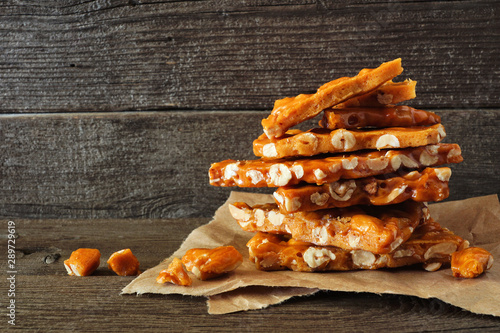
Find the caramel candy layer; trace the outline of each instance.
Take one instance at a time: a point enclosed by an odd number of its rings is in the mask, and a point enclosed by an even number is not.
[[[334,246],[348,250],[363,250],[375,253],[388,253],[392,251],[409,238],[414,229],[428,217],[428,210],[425,204],[409,201],[404,203],[387,207],[361,206],[323,210],[312,212],[298,212],[294,214],[281,214],[275,204],[268,204],[251,207],[243,203],[235,203],[229,206],[231,214],[237,221],[243,230],[253,232],[257,231],[290,235],[293,239],[324,246]]]
[[[457,144],[439,144],[430,146],[393,150],[372,151],[361,153],[304,159],[256,160],[248,160],[244,161],[228,160],[212,164],[209,172],[210,184],[216,186],[265,187],[275,187],[293,185],[303,182],[315,184],[331,183],[343,179],[354,179],[390,173],[406,168],[421,168],[429,166],[437,166],[449,163],[458,163],[463,160],[460,148]]]
[[[346,207],[356,205],[386,205],[399,203],[410,199],[417,202],[442,201],[449,196],[448,182],[451,175],[451,168],[426,168],[423,172],[414,171],[398,176],[385,175],[377,177],[370,177],[353,180],[344,180],[322,185],[310,185],[278,188],[274,193],[275,200],[279,207],[281,212],[287,214],[299,211],[309,211],[337,207]]]
[[[256,264],[258,270],[279,270],[290,269],[296,271],[310,272],[321,271],[341,271],[363,269],[393,268],[420,263],[423,263],[426,270],[437,270],[444,263],[449,263],[451,254],[466,244],[464,240],[445,228],[441,228],[438,223],[431,221],[417,228],[408,241],[400,245],[395,251],[385,254],[376,254],[363,250],[346,250],[331,246],[319,246],[289,238],[285,236],[259,232],[247,243],[250,260]]]
[[[463,278],[473,278],[477,277],[487,270],[489,270],[493,263],[493,257],[491,253],[484,249],[477,247],[470,247],[456,252],[452,254],[451,264],[452,272],[454,277]]]
[[[439,143],[446,135],[443,125],[437,124],[433,126],[398,127],[370,130],[348,130],[344,129],[330,130],[317,128],[309,130],[305,132],[298,130],[289,130],[285,136],[279,139],[275,139],[271,140],[263,134],[253,142],[253,151],[256,156],[268,158],[280,158],[302,156],[311,156],[326,153],[341,153],[369,149],[378,149],[417,147]]]
[[[306,120],[314,117],[323,110],[345,101],[350,98],[364,94],[371,91],[400,74],[404,70],[401,66],[401,59],[397,59],[392,61],[385,63],[374,69],[363,69],[356,76],[340,78],[325,84],[318,89],[316,93],[312,94],[302,94],[297,96],[276,101],[273,109],[268,118],[262,120],[262,124],[265,134],[270,138],[277,138],[282,136],[290,128]]]
[[[356,107],[344,109],[331,109],[325,110],[322,120],[319,123],[320,126],[331,130],[338,129],[353,129],[365,127],[374,127],[378,128],[387,127],[400,127],[423,126],[438,124],[442,121],[439,116],[431,112],[416,109],[406,106],[388,106],[378,108]]]
[[[400,82],[393,82],[392,80],[385,83],[378,88],[366,94],[352,98],[342,103],[336,105],[334,108],[363,107],[377,107],[395,104],[412,99],[416,97],[415,88],[417,81],[407,80]]]

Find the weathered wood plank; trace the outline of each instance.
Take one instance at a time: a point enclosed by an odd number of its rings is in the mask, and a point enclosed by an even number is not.
[[[227,159],[255,159],[252,152],[252,142],[262,131],[260,121],[268,112],[148,112],[12,115],[0,115],[0,155],[2,159],[0,166],[0,215],[9,218],[19,217],[34,218],[144,218],[211,217],[215,211],[226,199],[231,189],[270,192],[270,189],[246,189],[213,187],[209,185],[207,173],[211,163]],[[448,134],[445,141],[461,144],[465,161],[458,165],[452,165],[451,190],[450,199],[456,200],[474,196],[500,193],[500,175],[497,171],[500,153],[500,143],[497,132],[500,125],[500,110],[443,110],[439,112]],[[310,121],[305,127],[314,127],[314,121]]]
[[[500,88],[496,79],[500,64],[500,7],[496,1],[424,2],[337,2],[300,0],[278,4],[271,1],[167,1],[113,0],[79,1],[4,1],[0,5],[0,113],[30,112],[156,110],[174,109],[221,110],[270,110],[275,99],[313,91],[322,84],[340,76],[353,75],[363,67],[374,66],[397,57],[402,57],[405,70],[403,76],[419,81],[416,106],[442,108],[500,107]]]
[[[355,294],[336,292],[321,292],[314,296],[289,300],[282,304],[262,310],[214,316],[207,314],[205,299],[173,295],[166,296],[152,295],[135,296],[131,295],[120,296],[118,291],[132,279],[113,276],[96,276],[82,279],[59,276],[19,276],[17,281],[19,290],[16,326],[20,328],[43,331],[127,332],[132,331],[154,332],[164,330],[171,332],[205,332],[209,331],[226,332],[242,331],[263,332],[280,332],[285,326],[287,332],[305,332],[314,327],[315,332],[331,332],[331,327],[336,327],[335,332],[371,332],[375,330],[386,330],[389,321],[392,332],[446,331],[461,332],[497,332],[500,328],[500,320],[494,317],[476,315],[434,299],[428,300],[396,295]],[[2,286],[0,291],[6,294],[7,290]]]
[[[150,268],[175,251],[191,230],[204,223],[207,219],[144,220],[142,224],[132,219],[116,220],[63,220],[27,220],[15,219],[18,238],[16,242],[17,249],[16,302],[16,328],[44,331],[71,330],[90,332],[152,331],[165,330],[170,332],[227,331],[282,331],[283,327],[292,332],[310,331],[311,327],[320,332],[331,332],[331,327],[340,332],[387,330],[388,322],[393,332],[432,331],[463,331],[494,332],[500,330],[500,318],[476,315],[437,300],[395,295],[377,295],[364,293],[322,292],[314,296],[292,299],[280,305],[263,310],[217,316],[208,315],[204,298],[183,297],[176,295],[161,296],[157,295],[119,295],[121,289],[131,281],[134,277],[119,277],[108,271],[104,262],[111,253],[122,248],[130,247],[140,260],[142,269]],[[102,254],[102,263],[95,275],[84,278],[66,276],[62,261],[68,258],[72,250],[82,246],[99,248]],[[45,263],[43,259],[50,254],[60,254],[54,263]],[[1,283],[0,295],[7,295],[7,283]],[[5,242],[0,242],[0,249],[5,253]],[[5,239],[6,227],[0,234],[1,239]]]
[[[9,116],[0,117],[3,139],[0,144],[3,160],[1,170],[1,189],[2,211],[8,216],[28,216],[75,217],[79,215],[90,218],[98,216],[145,217],[149,216],[166,217],[212,216],[215,208],[227,197],[229,190],[209,187],[208,182],[208,170],[212,162],[232,157],[249,159],[252,155],[250,138],[258,133],[260,113],[256,112],[239,113],[229,118],[224,113],[198,112],[191,114],[155,112],[154,113],[82,114]]]

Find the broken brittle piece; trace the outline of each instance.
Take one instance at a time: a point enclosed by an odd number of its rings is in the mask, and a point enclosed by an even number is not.
[[[370,92],[401,73],[403,69],[401,66],[401,59],[396,59],[392,61],[384,63],[377,68],[373,69],[363,69],[355,77],[343,77],[327,83],[322,86],[313,94],[302,94],[297,96],[276,101],[275,106],[268,118],[262,120],[262,124],[264,131],[268,138],[278,138],[284,135],[288,129],[306,120],[314,117],[323,110],[345,101],[351,98]]]
[[[450,262],[451,255],[466,242],[460,237],[431,220],[417,228],[408,241],[402,244],[392,252],[384,254],[377,254],[363,250],[346,250],[332,246],[319,246],[310,243],[292,239],[286,236],[259,232],[247,243],[251,261],[255,263],[257,270],[279,270],[290,269],[296,271],[310,272],[321,271],[341,271],[363,269],[393,268],[421,263],[428,267],[438,268],[441,264]]]
[[[369,130],[361,130],[353,129],[349,130],[343,129],[332,130],[317,128],[304,132],[300,130],[290,130],[282,137],[278,139],[269,139],[263,134],[253,141],[253,150],[255,155],[267,158],[280,158],[300,156],[311,156],[326,153],[341,153],[369,149],[382,149],[416,147],[437,144],[446,136],[444,126],[440,124],[436,124],[431,126],[397,127]]]
[[[182,265],[182,261],[179,258],[175,257],[169,265],[167,269],[161,271],[156,279],[157,283],[164,283],[169,282],[177,285],[184,286],[190,286],[192,283],[192,281],[188,274],[184,269]]]
[[[363,250],[375,253],[388,253],[392,251],[409,238],[416,227],[430,218],[427,207],[422,203],[408,201],[401,204],[381,207],[371,206],[356,206],[341,208],[320,210],[313,212],[299,212],[292,214],[281,214],[275,204],[258,205],[251,207],[244,203],[238,202],[229,205],[230,212],[243,230],[252,232],[256,231],[288,235],[296,240],[324,246],[334,246],[348,250]]]
[[[101,255],[99,249],[84,248],[80,248],[74,251],[73,251],[69,259],[65,260],[64,263],[66,269],[69,275],[84,276],[90,275],[99,267],[100,263],[100,257]]]
[[[388,106],[377,108],[357,107],[342,109],[329,109],[324,111],[322,120],[318,123],[320,127],[332,130],[337,129],[352,129],[368,127],[382,128],[385,127],[400,127],[423,126],[438,124],[441,120],[439,116],[431,112],[412,108],[407,106]]]
[[[123,249],[112,254],[109,258],[107,262],[109,269],[113,271],[118,275],[123,276],[132,276],[140,274],[139,266],[140,264],[137,258],[135,257],[130,249]]]
[[[346,207],[354,205],[386,205],[399,203],[409,199],[420,202],[435,201],[442,201],[449,196],[448,182],[451,175],[451,168],[427,168],[421,172],[412,171],[402,175],[387,175],[357,179],[340,180],[329,184],[279,187],[273,194],[281,212],[286,214],[301,211],[309,211],[337,207]]]
[[[480,275],[487,270],[490,269],[493,263],[493,257],[490,252],[484,249],[477,247],[471,247],[452,253],[451,266],[452,271],[454,277],[463,278],[474,278]]]
[[[243,262],[243,256],[232,246],[223,246],[212,249],[202,248],[189,249],[182,258],[182,262],[188,271],[192,272],[198,279],[203,280],[214,278],[234,270]]]
[[[335,105],[334,108],[338,109],[354,107],[377,107],[395,104],[412,99],[416,97],[415,88],[417,81],[407,80],[400,82],[394,82],[390,80],[371,92],[365,94],[357,97],[354,97],[342,103]]]
[[[355,179],[395,172],[403,168],[421,168],[431,166],[437,166],[449,163],[459,163],[463,160],[460,147],[456,144],[438,144],[428,146],[395,150],[385,150],[333,156],[311,158],[268,160],[264,159],[239,161],[233,160],[227,160],[213,164],[209,170],[210,184],[216,186],[265,187],[274,187],[296,185],[302,182],[314,184],[322,184],[331,183],[343,179]]]

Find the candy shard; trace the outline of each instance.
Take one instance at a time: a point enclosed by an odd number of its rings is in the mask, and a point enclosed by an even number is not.
[[[311,212],[297,212],[293,214],[281,214],[276,204],[256,205],[252,207],[242,202],[237,202],[230,204],[230,212],[243,230],[251,232],[263,232],[286,235],[296,240],[322,246],[333,246],[348,250],[363,250],[381,254],[391,252],[405,241],[410,238],[414,229],[428,220],[425,215],[425,204],[411,201],[406,201],[400,204],[388,206],[356,206],[319,210]],[[257,212],[261,212],[262,218],[257,218]]]
[[[320,127],[332,130],[339,129],[373,128],[396,127],[426,126],[438,124],[442,121],[439,116],[431,112],[412,108],[408,106],[388,106],[379,108],[367,107],[357,107],[341,109],[328,109],[324,111],[323,116],[319,123]]]
[[[295,97],[291,97],[276,101],[274,108],[268,118],[262,120],[262,124],[264,131],[268,138],[278,138],[284,135],[288,129],[306,120],[314,117],[326,108],[334,106],[351,98],[370,92],[396,76],[402,73],[401,58],[385,63],[374,69],[363,69],[355,77],[343,77],[327,83],[321,86],[315,94],[302,94]]]
[[[487,270],[490,269],[493,263],[493,257],[490,252],[481,248],[477,247],[469,247],[453,253],[451,261],[451,267],[454,277],[461,278],[473,278],[477,277],[483,273]]]
[[[427,168],[420,172],[414,171],[400,175],[387,175],[376,177],[369,177],[352,180],[341,180],[327,184],[319,185],[308,184],[300,186],[293,186],[279,187],[274,194],[274,198],[281,198],[275,201],[281,212],[285,214],[338,207],[346,207],[356,205],[375,205],[379,206],[396,204],[408,200],[413,200],[418,202],[441,201],[449,197],[449,189],[448,182],[452,172],[448,167],[442,168]],[[291,207],[290,202],[296,202],[295,206]]]
[[[378,254],[363,250],[348,250],[332,246],[320,246],[305,242],[295,240],[289,237],[262,232],[258,232],[247,244],[250,256],[250,260],[256,264],[256,268],[260,270],[279,270],[290,269],[296,271],[310,272],[323,271],[341,271],[363,269],[393,268],[420,263],[426,268],[434,270],[439,269],[432,263],[450,263],[450,257],[449,248],[459,248],[464,241],[461,237],[457,236],[434,221],[430,220],[417,228],[408,240],[397,247],[393,252]],[[436,251],[432,251],[433,255],[424,259],[424,254],[434,247]]]
[[[282,137],[278,139],[269,139],[263,134],[258,137],[253,143],[253,150],[255,155],[265,158],[286,158],[302,156],[311,156],[328,153],[341,153],[359,151],[359,150],[418,147],[438,144],[446,135],[443,125],[439,124],[429,126],[395,127],[368,130],[358,129],[340,129],[330,130],[322,128],[317,128],[311,129],[306,132],[294,129],[289,131]],[[272,143],[274,145],[273,156],[267,156],[264,147]],[[303,137],[307,134],[310,138],[315,137],[315,144],[304,144]]]
[[[107,262],[109,269],[113,271],[120,276],[132,276],[140,274],[139,267],[139,260],[135,257],[130,249],[123,249],[112,254],[109,258]]]
[[[182,258],[182,262],[185,266],[187,270],[196,275],[197,279],[204,280],[211,279],[217,277],[234,270],[243,262],[243,256],[232,246],[222,246],[213,249],[203,248],[197,248],[188,250]]]
[[[417,82],[409,79],[402,82],[393,82],[392,80],[387,82],[378,88],[366,94],[349,99],[342,103],[336,105],[335,108],[367,107],[379,107],[398,103],[412,99],[416,97],[415,87]]]
[[[169,265],[167,269],[161,271],[156,279],[157,283],[164,283],[169,282],[177,285],[184,286],[191,286],[192,281],[188,274],[182,266],[182,262],[179,258],[175,257]]]
[[[99,267],[100,263],[100,251],[96,249],[85,248],[81,248],[73,251],[69,259],[65,260],[64,263],[66,269],[69,275],[84,276],[90,275]]]
[[[209,171],[210,184],[216,186],[265,187],[272,187],[296,185],[302,182],[313,184],[322,184],[331,183],[343,179],[355,179],[395,172],[403,168],[423,168],[427,166],[436,166],[449,163],[460,163],[463,159],[460,148],[457,144],[438,144],[429,146],[391,150],[372,151],[322,157],[272,160],[263,159],[239,161],[239,171],[228,178],[225,177],[226,169],[238,161],[229,160],[213,163]],[[442,174],[444,179],[447,174]]]

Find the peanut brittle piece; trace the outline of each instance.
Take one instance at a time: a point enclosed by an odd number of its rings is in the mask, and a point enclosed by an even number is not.
[[[278,234],[288,235],[296,240],[323,246],[334,246],[348,250],[363,250],[375,253],[388,253],[392,251],[409,238],[415,228],[429,217],[428,209],[424,203],[419,203],[408,201],[400,204],[387,207],[365,206],[359,206],[322,210],[311,212],[298,212],[294,214],[282,214],[275,204],[258,205],[251,207],[243,203],[234,203],[229,206],[230,212],[243,230],[253,232],[257,231]]]
[[[99,267],[100,263],[100,259],[101,255],[99,249],[85,248],[80,248],[72,252],[70,258],[64,261],[64,265],[69,275],[82,276],[89,276]]]
[[[450,262],[451,254],[466,244],[464,240],[445,228],[441,228],[437,222],[429,221],[416,229],[407,242],[403,243],[391,253],[377,254],[363,250],[346,250],[332,246],[319,246],[293,239],[285,236],[259,232],[247,243],[250,260],[256,264],[256,268],[260,270],[283,270],[288,269],[305,272],[328,271],[340,271],[366,269],[392,268],[422,263],[427,270],[436,270],[440,268],[441,264]]]
[[[334,108],[363,107],[377,107],[396,104],[405,101],[412,99],[416,97],[415,88],[417,81],[407,80],[400,82],[393,82],[392,80],[385,83],[378,88],[366,94],[349,99],[342,103],[335,105]]]
[[[460,147],[456,144],[438,144],[422,147],[410,148],[398,150],[385,150],[333,156],[312,158],[268,160],[264,159],[239,161],[233,160],[227,160],[212,164],[209,172],[210,184],[216,186],[263,187],[274,187],[296,185],[302,182],[317,184],[331,183],[343,179],[355,179],[395,172],[404,168],[421,168],[429,166],[437,166],[449,163],[459,163],[463,160]]]
[[[436,124],[431,126],[397,127],[369,130],[361,130],[355,129],[349,130],[343,129],[331,130],[319,128],[312,129],[305,132],[298,130],[289,130],[286,135],[278,139],[268,139],[264,133],[253,142],[253,151],[256,156],[275,159],[279,158],[303,156],[311,156],[326,153],[341,153],[369,149],[378,149],[417,147],[421,146],[437,144],[447,135],[442,124]]]
[[[363,69],[355,77],[346,77],[340,78],[325,84],[318,89],[316,93],[312,94],[302,94],[295,97],[286,98],[276,102],[272,111],[268,118],[262,120],[262,124],[265,134],[270,138],[277,138],[282,136],[290,128],[306,120],[314,117],[323,110],[345,101],[349,99],[369,92],[402,73],[401,59],[397,59],[382,64],[374,69]]]
[[[477,247],[471,247],[452,253],[451,266],[452,272],[454,277],[461,278],[474,278],[480,275],[485,271],[490,269],[493,263],[493,257],[490,252],[484,249]]]
[[[120,276],[131,276],[138,275],[141,273],[139,269],[140,264],[138,260],[135,256],[130,249],[123,249],[112,254],[109,258],[107,262],[109,269],[113,271]]]
[[[165,283],[167,282],[182,286],[192,286],[192,281],[188,274],[182,265],[182,261],[179,258],[175,257],[169,265],[168,268],[161,271],[156,279],[157,283]]]
[[[356,205],[387,205],[399,203],[410,199],[417,202],[442,201],[449,196],[448,182],[451,175],[451,168],[427,168],[421,172],[417,171],[412,171],[403,175],[371,177],[357,179],[341,180],[329,184],[280,187],[273,194],[276,202],[281,212],[287,214],[299,211],[309,211],[337,207],[346,207]]]
[[[223,246],[212,249],[202,248],[189,249],[182,258],[182,262],[188,271],[192,272],[198,279],[203,280],[211,279],[219,276],[234,270],[243,262],[243,256],[232,246]]]
[[[323,117],[319,124],[320,127],[332,130],[339,129],[353,129],[367,127],[383,128],[384,127],[401,127],[424,126],[437,124],[441,122],[440,117],[432,112],[416,109],[406,106],[389,106],[385,107],[374,108],[360,107],[356,107],[344,109],[329,109],[324,111]]]

